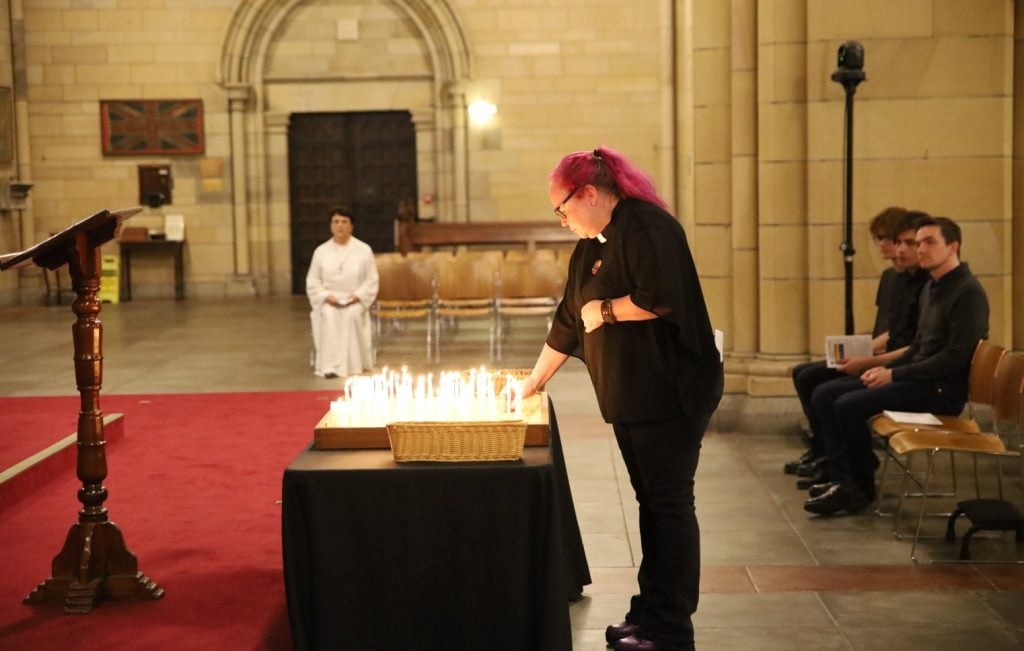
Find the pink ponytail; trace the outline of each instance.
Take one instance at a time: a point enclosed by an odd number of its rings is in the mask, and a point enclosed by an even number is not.
[[[668,211],[668,205],[658,195],[654,185],[648,175],[634,165],[622,154],[607,147],[602,146],[592,151],[580,151],[566,155],[549,175],[549,180],[568,189],[588,184],[605,189],[620,197],[636,199],[652,203]]]

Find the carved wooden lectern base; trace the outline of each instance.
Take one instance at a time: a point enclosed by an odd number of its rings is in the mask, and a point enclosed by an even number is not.
[[[89,613],[102,598],[136,600],[161,598],[165,591],[138,570],[136,556],[127,548],[121,531],[109,518],[104,502],[108,493],[102,482],[107,476],[103,415],[98,402],[102,380],[102,328],[98,317],[101,305],[97,297],[100,281],[100,245],[114,237],[122,221],[140,210],[113,212],[103,210],[24,252],[0,257],[0,270],[17,266],[29,260],[48,269],[55,269],[67,263],[76,297],[71,309],[77,317],[73,327],[75,375],[81,399],[77,436],[77,475],[83,481],[77,497],[83,506],[77,523],[70,528],[62,550],[52,561],[52,574],[25,598],[25,603],[63,603],[67,613]]]
[[[102,598],[136,600],[162,598],[164,590],[137,569],[137,557],[127,548],[122,533],[114,523],[108,521],[96,523],[77,523],[71,527],[62,550],[53,560],[52,575],[33,590],[25,599],[25,603],[63,603],[67,613],[89,613]]]

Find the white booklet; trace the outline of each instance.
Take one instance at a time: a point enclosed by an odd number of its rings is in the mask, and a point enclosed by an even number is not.
[[[873,355],[872,344],[872,337],[866,334],[861,335],[839,336],[826,336],[826,362],[828,368],[835,368],[837,363],[850,357],[869,357]]]
[[[943,422],[934,415],[927,412],[905,412],[901,411],[883,410],[883,415],[898,423],[922,425],[941,425]]]

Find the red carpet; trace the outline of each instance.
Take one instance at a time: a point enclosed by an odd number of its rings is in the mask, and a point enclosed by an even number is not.
[[[125,603],[103,602],[89,615],[65,615],[59,606],[28,606],[21,603],[23,597],[50,574],[50,561],[60,549],[80,506],[75,494],[80,484],[73,471],[53,480],[32,496],[5,509],[4,570],[0,588],[0,649],[54,649],[86,641],[89,648],[290,649],[291,645],[283,589],[280,540],[280,488],[283,469],[312,439],[312,429],[336,393],[320,392],[105,396],[101,399],[104,413],[124,412],[125,438],[108,449],[107,508],[139,560],[139,569],[167,590],[162,601]],[[78,400],[63,398],[33,399],[37,406],[50,406],[39,419],[53,419],[57,439],[74,430]],[[17,433],[11,429],[16,399],[0,399],[0,428],[6,439]]]
[[[0,398],[0,470],[5,469],[76,431],[80,399],[76,396],[65,397],[48,397]],[[107,413],[113,411],[106,407],[106,398],[101,398]]]

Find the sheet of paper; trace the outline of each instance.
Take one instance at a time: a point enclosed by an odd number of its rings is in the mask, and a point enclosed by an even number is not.
[[[873,356],[872,345],[872,336],[866,335],[832,336],[826,336],[826,363],[829,368],[836,368],[836,363],[850,357]]]
[[[884,410],[882,414],[898,423],[914,424],[919,425],[940,425],[943,423],[934,415],[927,412],[906,412],[900,411]]]

